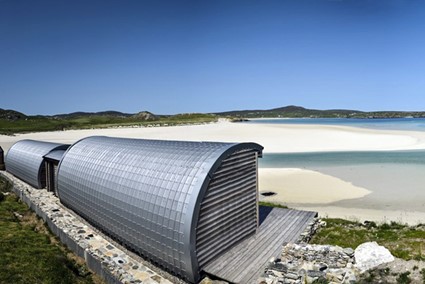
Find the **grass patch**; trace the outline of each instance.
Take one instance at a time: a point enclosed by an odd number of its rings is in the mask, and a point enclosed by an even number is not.
[[[405,273],[401,273],[396,279],[397,283],[404,284],[408,284],[412,282],[411,278],[408,276],[412,273],[408,272],[403,272]]]
[[[88,270],[83,261],[68,251],[50,232],[42,220],[37,217],[26,205],[19,201],[15,194],[9,193],[0,204],[0,268],[0,283],[103,283],[98,277],[91,274]],[[10,185],[8,181],[0,176],[0,192],[5,192]]]
[[[284,205],[270,202],[267,202],[259,201],[259,206],[265,206],[270,207],[283,208],[287,209],[288,207]]]
[[[3,193],[7,193],[11,191],[12,187],[12,185],[7,179],[3,178],[0,175],[0,192]]]
[[[423,226],[411,227],[394,222],[378,225],[372,222],[366,224],[340,219],[323,219],[327,224],[325,228],[321,228],[315,235],[310,243],[337,245],[343,247],[350,247],[354,248],[365,242],[375,241],[389,249],[394,256],[406,260],[414,259],[415,260],[425,260],[425,229]]]
[[[11,135],[18,133],[50,131],[74,129],[103,128],[126,126],[159,126],[170,125],[193,124],[214,122],[218,119],[217,115],[193,113],[191,114],[182,114],[170,116],[159,116],[152,120],[148,120],[135,116],[129,116],[97,115],[86,115],[62,117],[32,116],[26,117],[25,119],[11,120],[0,118],[0,134]]]

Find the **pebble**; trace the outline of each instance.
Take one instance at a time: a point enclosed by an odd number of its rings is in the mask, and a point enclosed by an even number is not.
[[[290,272],[286,274],[285,277],[289,279],[296,280],[300,277],[299,275],[295,273]]]
[[[347,256],[353,256],[354,254],[354,250],[351,248],[344,248],[343,251]]]

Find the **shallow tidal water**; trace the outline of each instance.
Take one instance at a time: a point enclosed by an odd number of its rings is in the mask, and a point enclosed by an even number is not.
[[[294,153],[264,154],[263,158],[259,160],[259,167],[276,168],[298,168],[312,170],[336,177],[360,187],[365,188],[373,192],[362,198],[340,201],[326,205],[354,208],[389,210],[404,210],[425,212],[425,150],[410,150],[408,151],[377,151]],[[425,118],[371,119],[307,118],[305,119],[264,119],[252,120],[246,123],[284,124],[289,125],[324,125],[347,126],[381,130],[425,131]]]
[[[290,119],[253,119],[244,123],[277,124],[298,125],[302,124],[311,125],[324,125],[347,126],[364,128],[384,130],[397,130],[420,131],[425,131],[425,118],[403,118],[381,119],[366,119],[344,118],[292,118]]]
[[[336,177],[360,187],[369,189],[372,193],[362,198],[339,201],[328,205],[369,209],[394,210],[405,210],[425,212],[425,150],[416,151],[385,151],[379,152],[375,151],[359,152],[333,152],[264,154],[263,158],[259,160],[259,166],[266,168],[298,168],[312,170]]]

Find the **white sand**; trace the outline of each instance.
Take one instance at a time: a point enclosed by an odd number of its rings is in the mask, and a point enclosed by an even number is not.
[[[12,137],[0,135],[0,144],[6,152],[14,142],[23,139],[33,139],[67,143],[72,143],[84,137],[92,135],[104,135],[109,136],[143,138],[178,140],[237,142],[256,142],[264,146],[264,151],[268,153],[293,152],[334,151],[378,150],[392,150],[425,149],[425,133],[409,131],[382,131],[341,126],[307,125],[250,124],[224,122],[215,124],[166,127],[140,128],[121,128],[109,129],[77,130],[20,134]]]
[[[389,150],[402,150],[425,149],[425,132],[373,130],[340,126],[306,125],[251,124],[231,123],[226,122],[214,124],[168,127],[144,128],[129,128],[77,130],[21,134],[14,136],[6,136],[0,135],[0,144],[6,152],[14,142],[23,139],[29,139],[42,140],[63,143],[72,143],[84,137],[94,135],[104,135],[109,136],[177,140],[237,142],[256,142],[265,147],[264,152],[269,153],[295,152],[334,151]],[[417,212],[410,212],[407,218],[405,212],[366,209],[331,207],[322,204],[345,199],[362,197],[370,192],[366,189],[354,186],[349,183],[333,177],[309,171],[300,170],[294,171],[260,170],[260,186],[265,189],[279,192],[279,198],[284,197],[281,201],[291,204],[309,204],[318,206],[305,209],[316,210],[322,215],[328,215],[334,217],[354,217],[360,219],[372,219],[380,221],[384,219],[398,221],[402,217],[405,222],[416,222],[420,219],[425,220],[425,213]]]
[[[370,190],[355,186],[350,183],[334,177],[310,170],[271,168],[259,168],[259,186],[260,192],[269,191],[276,193],[276,195],[261,198],[265,201],[287,204],[325,204],[347,199],[361,198],[370,193]]]
[[[393,221],[415,225],[425,222],[425,212],[410,210],[389,210],[340,207],[332,205],[326,205],[333,202],[364,197],[372,192],[367,189],[355,186],[352,184],[332,176],[309,170],[299,169],[261,168],[259,171],[259,184],[260,192],[271,191],[276,193],[276,195],[265,197],[261,196],[260,199],[263,201],[276,203],[303,210],[318,212],[320,217],[339,218],[362,222],[366,220],[378,222],[379,223]]]

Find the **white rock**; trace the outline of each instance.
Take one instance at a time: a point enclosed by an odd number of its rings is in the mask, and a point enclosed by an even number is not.
[[[394,258],[389,251],[389,250],[382,246],[380,246],[375,242],[368,242],[360,245],[356,248],[354,254],[356,263],[355,265],[362,273],[368,270],[376,267],[384,263],[393,262]]]

